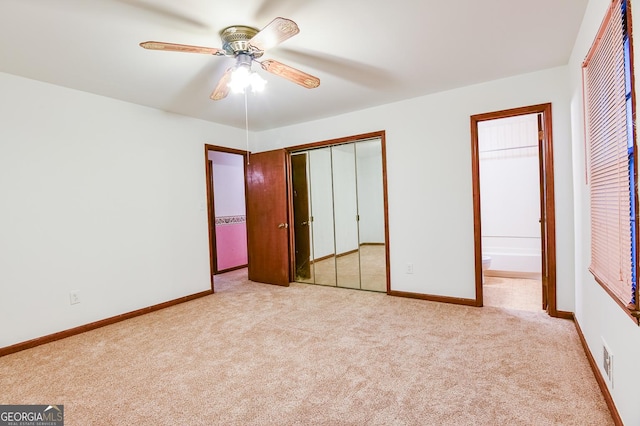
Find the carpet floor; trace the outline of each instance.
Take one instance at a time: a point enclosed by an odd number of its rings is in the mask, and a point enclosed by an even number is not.
[[[541,313],[490,307],[476,308],[388,296],[378,293],[294,283],[288,288],[254,283],[246,280],[246,269],[216,276],[216,294],[0,358],[0,404],[64,404],[65,425],[504,425],[614,425],[584,353],[573,323]]]
[[[483,305],[487,306],[504,308],[535,312],[542,312],[542,283],[540,280],[491,276],[485,276],[483,287]]]

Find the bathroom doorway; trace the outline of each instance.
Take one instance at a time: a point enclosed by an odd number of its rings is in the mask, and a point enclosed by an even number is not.
[[[516,309],[535,310],[545,310],[552,316],[565,316],[570,314],[557,311],[556,301],[555,248],[555,217],[553,179],[553,160],[551,124],[551,103],[531,106],[471,116],[475,254],[476,276],[476,304],[480,306],[492,304]]]
[[[210,145],[205,145],[205,152],[207,176],[207,196],[209,219],[210,259],[212,275],[247,267],[248,259],[246,217],[246,152],[238,150]]]

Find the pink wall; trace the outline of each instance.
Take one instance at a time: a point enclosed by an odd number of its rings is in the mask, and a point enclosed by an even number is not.
[[[246,222],[238,223],[216,225],[217,269],[223,270],[247,264],[247,249]]]

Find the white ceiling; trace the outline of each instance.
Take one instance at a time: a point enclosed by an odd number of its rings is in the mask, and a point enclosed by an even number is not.
[[[0,71],[155,108],[241,128],[245,125],[244,96],[231,94],[222,101],[211,101],[209,96],[221,74],[234,62],[231,58],[185,53],[152,51],[139,48],[139,42],[150,40],[214,47],[221,47],[219,31],[229,25],[247,25],[262,28],[278,15],[294,20],[300,27],[299,34],[265,53],[262,59],[275,59],[319,77],[322,85],[315,89],[307,89],[261,70],[257,71],[269,82],[265,93],[248,96],[249,124],[252,130],[263,130],[316,119],[495,79],[567,64],[588,0],[378,0],[237,0],[231,1],[191,0],[0,0]]]

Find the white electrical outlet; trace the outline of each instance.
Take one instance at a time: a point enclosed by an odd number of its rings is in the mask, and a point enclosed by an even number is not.
[[[69,293],[70,300],[70,304],[73,305],[79,303],[80,303],[79,291],[73,291]]]
[[[413,263],[407,263],[406,268],[406,273],[409,274],[413,274],[414,272],[414,267]]]
[[[603,339],[603,351],[602,366],[605,373],[606,378],[609,382],[613,389],[613,355],[610,349]]]

